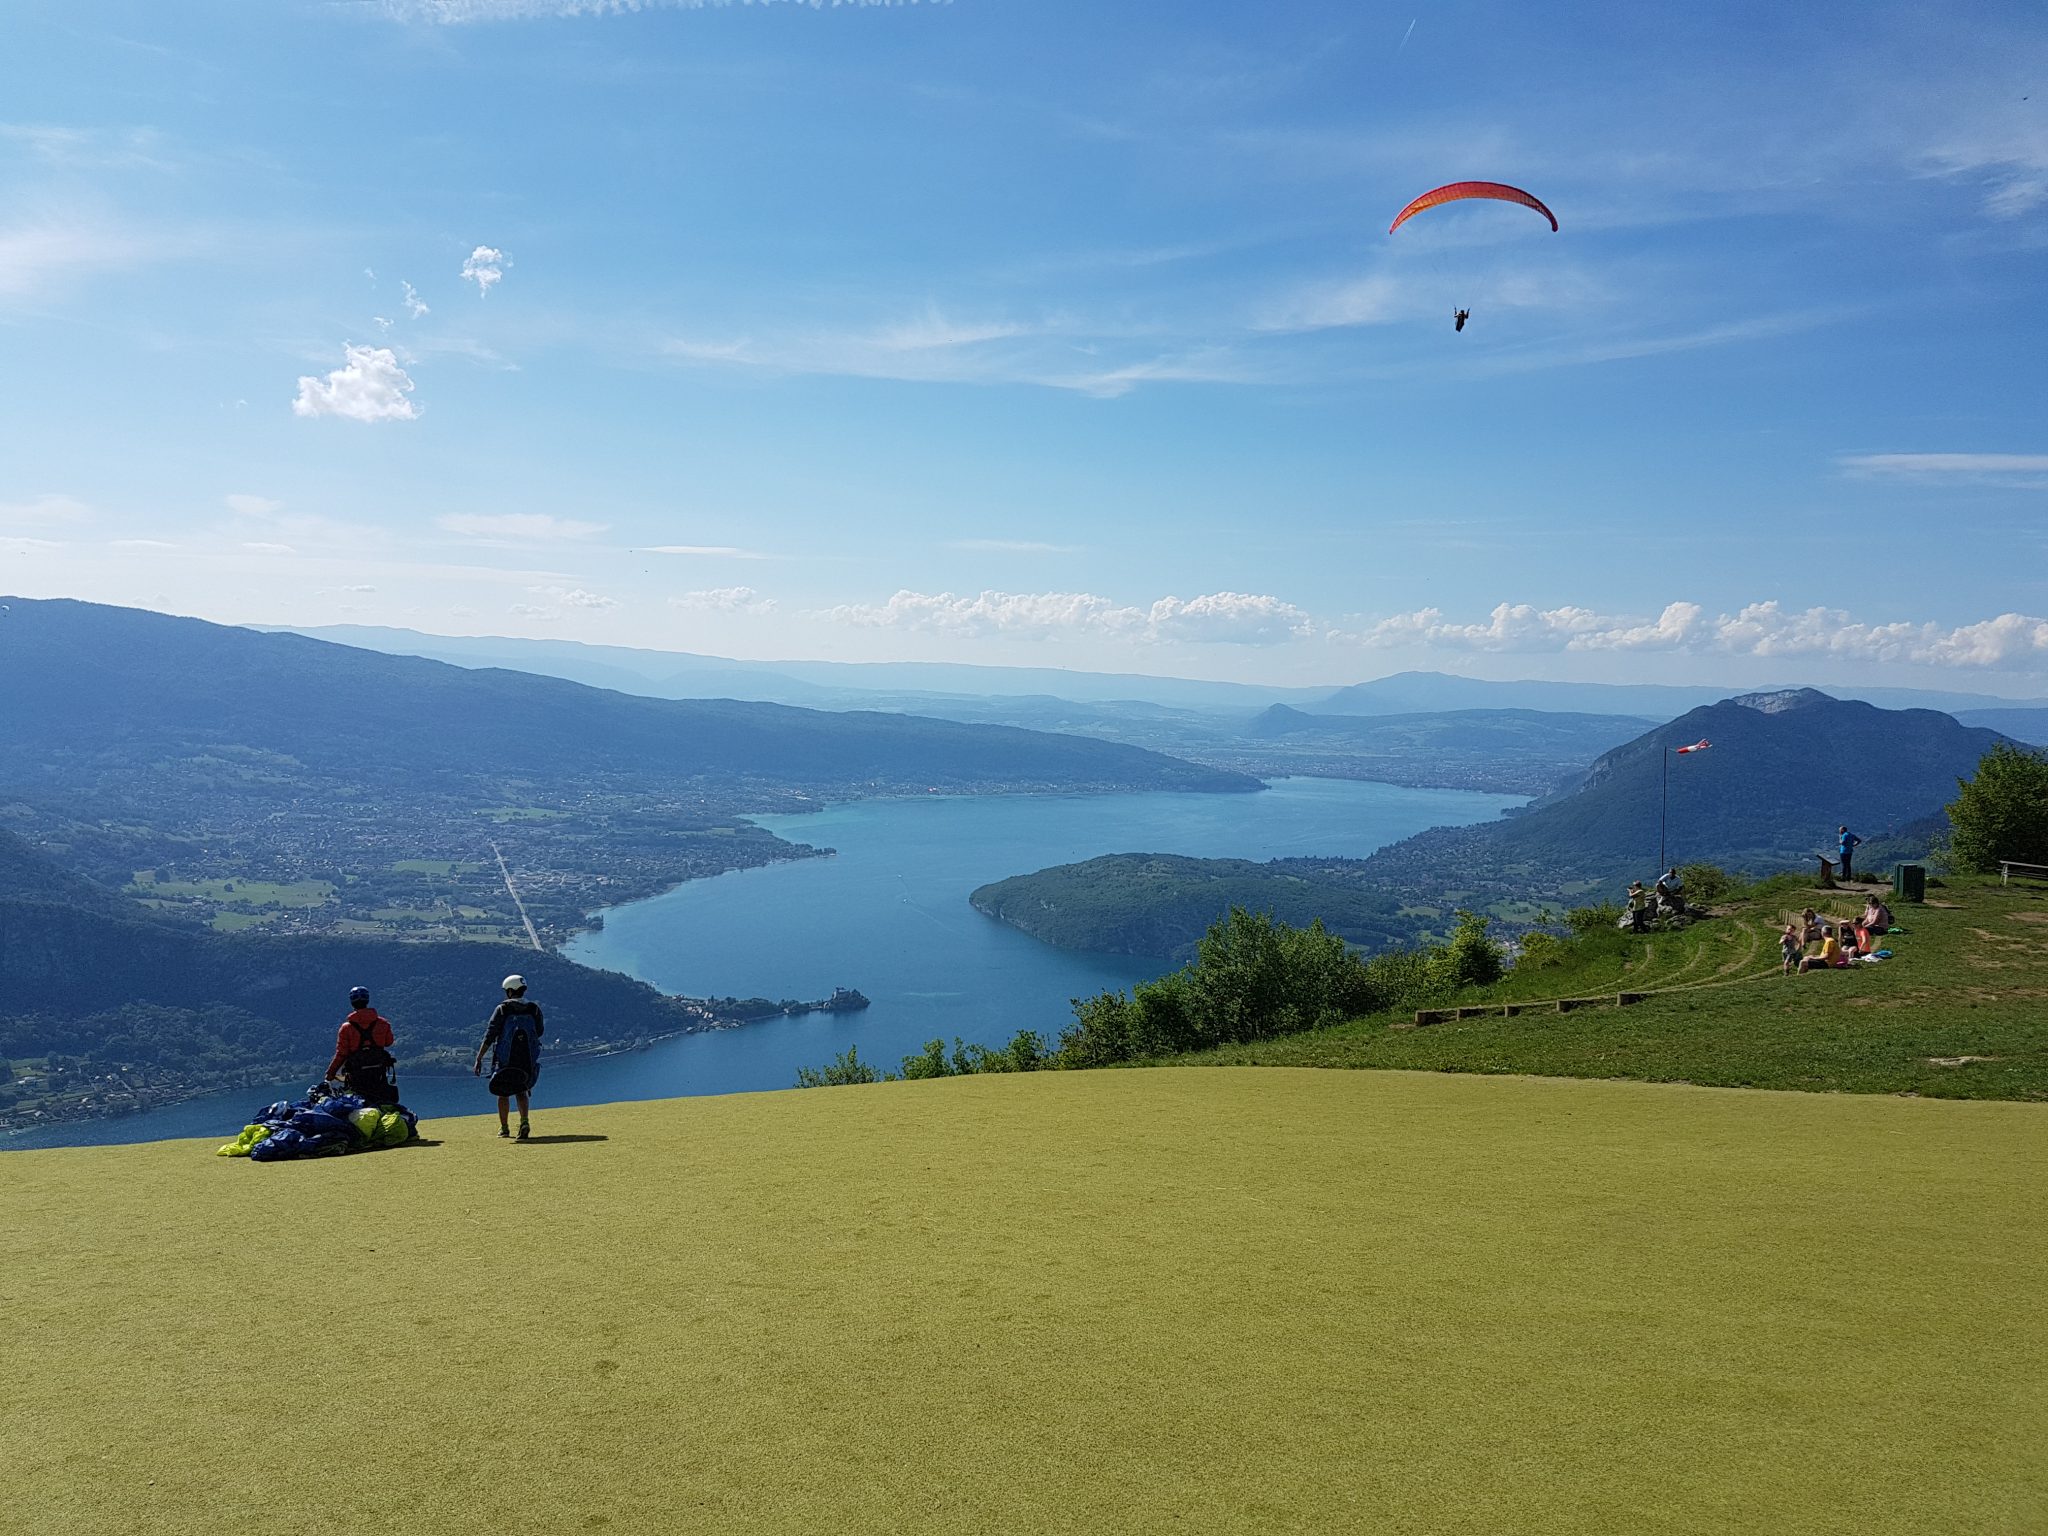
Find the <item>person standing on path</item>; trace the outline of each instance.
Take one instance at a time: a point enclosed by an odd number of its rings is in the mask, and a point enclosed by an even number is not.
[[[530,1094],[538,1075],[544,1025],[541,1007],[525,998],[526,984],[522,975],[508,975],[501,984],[506,997],[493,1012],[476,1055],[473,1075],[480,1075],[486,1051],[491,1051],[494,1070],[488,1086],[496,1096],[501,1137],[509,1137],[509,1102],[516,1097],[519,1109],[518,1141],[530,1139]]]
[[[1838,828],[1839,858],[1838,862],[1840,878],[1845,882],[1853,879],[1851,867],[1853,851],[1863,840],[1848,829],[1845,824]]]

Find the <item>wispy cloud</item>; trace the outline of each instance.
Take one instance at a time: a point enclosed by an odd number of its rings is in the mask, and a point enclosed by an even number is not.
[[[1844,473],[1859,478],[1962,481],[2035,487],[2048,486],[2048,454],[1972,453],[1876,453],[1839,456],[1836,461]]]
[[[231,493],[223,498],[224,505],[236,514],[247,517],[267,517],[283,510],[284,502],[258,495],[243,493]]]
[[[409,318],[418,319],[430,313],[430,309],[410,282],[402,280],[403,297],[402,302]]]
[[[444,24],[468,24],[548,18],[586,18],[666,10],[690,11],[787,4],[818,10],[829,8],[874,9],[948,4],[951,0],[385,0],[385,12],[396,19]]]
[[[24,501],[0,502],[0,527],[46,526],[84,522],[92,517],[92,508],[82,500],[68,495],[44,494]]]
[[[175,168],[163,135],[153,128],[84,128],[68,125],[0,123],[0,139],[19,144],[44,163],[69,169],[138,169],[161,172]]]
[[[764,552],[732,546],[687,545],[656,545],[642,547],[640,552],[670,556],[735,559],[746,560],[765,560],[773,558]]]
[[[366,423],[417,419],[421,410],[410,397],[415,386],[391,349],[348,344],[344,344],[345,364],[324,377],[300,376],[292,413],[303,418],[332,417]]]
[[[0,227],[0,300],[31,297],[64,287],[92,274],[134,268],[184,253],[190,242],[152,237],[98,220],[53,218]]]
[[[973,538],[947,541],[945,547],[958,551],[1013,554],[1054,554],[1063,555],[1077,553],[1080,546],[1056,544],[1038,541],[991,538]]]
[[[436,520],[440,529],[475,539],[526,543],[589,539],[605,531],[608,525],[602,523],[557,517],[542,513],[510,513],[506,514],[446,514]]]

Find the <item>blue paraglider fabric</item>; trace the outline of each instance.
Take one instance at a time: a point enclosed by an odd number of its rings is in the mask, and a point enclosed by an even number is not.
[[[276,1161],[323,1155],[342,1154],[369,1148],[372,1144],[350,1117],[366,1106],[366,1100],[352,1093],[330,1093],[320,1084],[299,1102],[279,1101],[256,1111],[249,1124],[270,1126],[270,1133],[249,1150],[251,1161]],[[402,1106],[395,1106],[410,1130],[416,1133],[417,1117]]]

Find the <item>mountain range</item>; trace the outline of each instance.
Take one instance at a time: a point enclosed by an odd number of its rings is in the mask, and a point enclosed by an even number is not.
[[[756,702],[653,699],[525,673],[383,654],[287,633],[263,633],[148,612],[59,600],[9,600],[0,629],[0,784],[117,750],[190,757],[225,748],[271,755],[307,771],[358,781],[445,775],[464,780],[505,772],[585,778],[620,773],[678,781],[707,775],[782,783],[960,788],[1007,785],[1217,790],[1256,788],[1245,776],[1188,764],[1145,749],[1085,738],[881,712],[828,712]]]
[[[895,705],[947,716],[944,699],[1044,697],[1078,703],[1144,702],[1173,708],[1250,715],[1275,703],[1324,714],[1405,714],[1468,709],[1521,709],[1668,719],[1736,692],[1784,691],[1796,685],[1776,684],[1745,689],[1705,685],[1571,683],[1536,680],[1494,681],[1429,671],[1408,671],[1346,686],[1267,686],[1134,674],[925,662],[841,663],[795,660],[758,661],[636,648],[505,637],[449,637],[375,626],[297,627],[296,632],[367,649],[439,659],[462,665],[512,668],[661,697],[730,697],[826,707],[859,707],[859,695],[897,695]],[[1949,711],[2048,709],[2048,699],[2019,700],[1956,691],[1829,686],[1828,693],[1893,708],[1931,708]]]

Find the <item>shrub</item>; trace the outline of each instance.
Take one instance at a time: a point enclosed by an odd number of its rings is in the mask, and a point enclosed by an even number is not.
[[[1698,862],[1680,866],[1679,873],[1685,888],[1686,899],[1692,903],[1706,904],[1724,899],[1736,889],[1738,883],[1735,878],[1719,866],[1710,863]]]
[[[1087,1067],[1284,1034],[1321,1026],[1388,1006],[1384,980],[1318,921],[1301,930],[1235,907],[1199,941],[1197,959],[1183,970],[1133,988],[1130,994],[1108,993],[1074,1003],[1076,1023],[1060,1035],[1057,1065]]]
[[[821,1069],[801,1067],[797,1070],[796,1086],[803,1088],[874,1083],[883,1079],[875,1067],[858,1059],[857,1045],[850,1045],[846,1051]]]
[[[1571,909],[1565,915],[1565,925],[1575,936],[1583,936],[1595,932],[1616,929],[1624,912],[1619,904],[1611,901]]]
[[[1498,981],[1506,970],[1502,948],[1488,936],[1489,918],[1461,909],[1458,913],[1458,924],[1447,944],[1431,951],[1428,964],[1433,987],[1440,994],[1468,986],[1486,986]]]

